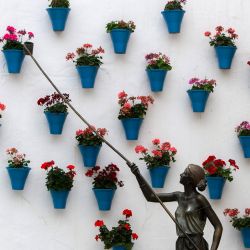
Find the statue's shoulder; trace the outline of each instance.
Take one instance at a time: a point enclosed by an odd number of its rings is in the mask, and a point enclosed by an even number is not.
[[[209,202],[205,196],[199,193],[197,196],[197,199],[203,207],[210,207],[211,206]]]

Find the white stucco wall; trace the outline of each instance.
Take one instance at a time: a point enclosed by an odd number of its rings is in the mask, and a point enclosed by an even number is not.
[[[224,233],[219,249],[236,250],[244,249],[241,240],[239,232],[233,229],[222,213],[225,207],[249,208],[249,161],[244,158],[234,129],[241,121],[249,119],[250,104],[249,99],[249,82],[250,72],[246,62],[249,58],[249,46],[250,38],[248,25],[250,2],[246,0],[209,0],[198,0],[188,1],[181,34],[175,35],[168,34],[161,12],[166,2],[162,0],[125,0],[81,1],[71,0],[71,10],[66,29],[63,33],[53,33],[46,11],[47,1],[0,0],[0,33],[3,34],[7,24],[33,31],[36,37],[34,55],[62,91],[69,93],[74,105],[90,122],[98,127],[105,127],[110,131],[107,139],[130,159],[138,164],[143,174],[149,179],[148,171],[133,150],[135,145],[140,144],[147,146],[154,137],[170,141],[178,150],[177,159],[167,178],[164,192],[182,190],[179,180],[179,175],[189,163],[200,164],[210,153],[226,160],[233,157],[241,168],[233,182],[226,184],[222,200],[211,203],[223,223]],[[95,219],[102,219],[111,227],[120,217],[121,211],[125,208],[133,209],[134,215],[131,221],[134,229],[139,235],[139,239],[134,246],[133,250],[170,250],[175,249],[176,234],[174,225],[159,205],[146,202],[133,176],[120,158],[107,147],[103,146],[98,162],[102,167],[111,162],[118,164],[122,169],[120,177],[125,183],[125,187],[118,190],[113,203],[112,211],[105,213],[99,212],[92,190],[91,180],[85,177],[81,157],[74,138],[76,129],[85,127],[74,114],[70,112],[64,127],[63,136],[50,136],[43,111],[36,103],[37,99],[54,91],[38,70],[29,57],[25,58],[21,75],[8,75],[4,57],[0,56],[0,100],[7,105],[0,130],[0,200],[0,247],[5,250],[78,250],[82,249],[93,250],[103,249],[103,243],[95,243],[94,236],[98,231],[94,226]],[[150,108],[143,124],[138,142],[127,142],[120,122],[117,118],[119,108],[117,104],[117,93],[123,89],[131,95],[151,94],[145,70],[144,54],[160,51],[170,56],[173,67],[166,80],[164,93],[154,94],[155,104]],[[52,201],[45,187],[45,173],[40,168],[41,163],[53,159],[61,167],[71,164],[77,165],[77,176],[65,211],[57,211],[52,208]],[[91,90],[82,90],[77,73],[72,63],[64,61],[66,53],[87,42],[97,46],[101,45],[106,51],[103,65],[97,76],[95,88]],[[203,35],[204,31],[212,30],[219,24],[235,28],[239,36],[238,47],[231,70],[223,71],[218,69],[214,52]],[[26,154],[30,160],[32,169],[23,192],[13,192],[10,187],[9,178],[5,169],[7,160],[5,149],[14,146]],[[187,94],[188,80],[193,76],[215,78],[218,83],[214,93],[209,97],[205,114],[196,114],[192,112]],[[137,24],[137,29],[131,37],[126,55],[114,55],[110,36],[105,31],[106,22],[117,19],[132,20]],[[208,221],[205,236],[211,246],[213,228]],[[167,204],[171,211],[175,212],[176,204]]]

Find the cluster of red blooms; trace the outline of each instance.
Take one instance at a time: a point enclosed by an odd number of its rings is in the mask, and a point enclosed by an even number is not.
[[[41,165],[41,169],[47,170],[51,168],[55,169],[54,170],[58,169],[58,167],[54,167],[55,163],[53,160],[52,161],[46,162],[45,162]],[[76,174],[75,170],[74,172],[75,166],[71,165],[68,165],[67,168],[70,171],[66,174],[69,175],[73,180],[73,178]]]
[[[45,104],[46,108],[47,108],[59,103],[64,103],[64,100],[61,95],[55,92],[51,95],[47,95],[43,98],[40,98],[37,102],[37,104],[40,106],[44,106]],[[64,93],[63,95],[66,100],[69,101],[70,101],[69,96],[69,94]]]
[[[160,139],[153,139],[152,141],[153,145],[157,146],[157,149],[151,151],[153,155],[153,156],[158,157],[162,157],[164,153],[168,152],[169,154],[174,155],[178,152],[174,146],[173,148],[169,142],[165,142],[160,145]],[[139,145],[135,147],[135,152],[138,153],[147,154],[148,150],[148,149],[141,145]]]
[[[234,29],[232,28],[228,28],[230,29],[225,30],[229,35],[232,39],[237,39],[238,37],[238,35],[236,34]],[[219,36],[223,34],[224,28],[222,26],[218,26],[214,29],[216,30],[216,34],[213,36],[215,37]],[[205,35],[205,36],[209,37],[211,36],[211,32],[209,31],[208,31],[204,33]]]
[[[217,158],[213,155],[212,155],[208,157],[202,164],[206,171],[211,175],[217,174],[218,172],[226,166],[226,162],[221,159],[215,159]],[[234,169],[239,169],[239,168],[236,164],[235,160],[229,159],[228,162],[230,163],[230,167],[234,167]]]
[[[146,59],[148,64],[150,65],[154,65],[157,64],[157,63],[159,60],[163,62],[168,65],[170,64],[170,60],[169,57],[167,57],[164,53],[163,55],[160,51],[159,53],[151,53],[146,55],[145,58]]]
[[[27,34],[28,36],[28,40],[32,39],[34,36],[35,35],[31,32],[26,32],[25,30],[21,30],[17,31],[14,27],[10,26],[8,26],[6,30],[9,32],[5,34],[2,39],[0,39],[1,42],[6,41],[17,41],[22,42],[22,37],[26,35]]]
[[[232,218],[233,217],[237,217],[237,216],[240,212],[237,208],[231,209],[228,208],[223,211],[225,212],[223,212],[225,216],[228,216]],[[245,211],[244,217],[245,215],[245,217],[249,217],[250,215],[250,208],[246,208]]]
[[[132,218],[132,211],[128,209],[124,209],[126,210],[123,210],[122,214],[126,217],[126,222],[131,216]],[[121,223],[123,224],[119,224],[118,229],[118,231],[120,227],[120,229],[124,228],[128,231],[131,230],[131,227],[129,223]],[[104,221],[102,220],[97,220],[94,225],[96,226],[94,227],[106,227]],[[138,235],[136,233],[132,233],[131,236],[133,240],[137,240],[138,239]],[[95,238],[95,239],[97,242],[99,238],[100,240],[100,236],[98,235],[96,235]]]
[[[124,114],[123,115],[129,114],[134,106],[139,104],[140,105],[144,106],[146,109],[149,105],[154,103],[154,100],[152,96],[141,96],[133,97],[135,96],[128,97],[127,93],[124,91],[123,91],[118,94],[118,102],[121,106],[121,108],[120,112]]]
[[[94,183],[93,181],[94,186],[99,187],[105,188],[107,184],[108,186],[107,188],[111,186],[116,186],[117,183],[120,187],[124,186],[124,185],[122,181],[118,181],[117,174],[120,170],[115,164],[109,164],[108,166],[101,170],[102,169],[98,166],[93,167],[93,168],[88,170],[85,174],[88,177],[93,177],[94,179]]]
[[[92,137],[96,137],[95,133],[94,132],[94,131],[98,131],[96,132],[102,137],[104,137],[107,133],[107,129],[105,128],[101,128],[95,129],[95,128],[93,125],[92,128],[89,128],[89,127],[84,130],[77,130],[76,132],[76,136],[79,136],[88,138],[94,136]]]
[[[68,53],[66,57],[66,60],[73,60],[76,56],[77,54],[80,58],[80,56],[85,55],[91,55],[93,56],[105,53],[104,49],[100,46],[100,47],[96,49],[92,49],[93,46],[90,44],[84,44],[82,47],[78,48],[77,47],[76,54],[74,53]]]

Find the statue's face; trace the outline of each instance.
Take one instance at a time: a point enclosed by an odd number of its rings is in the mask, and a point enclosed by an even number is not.
[[[194,182],[192,177],[191,176],[187,168],[186,168],[184,172],[181,174],[180,175],[180,183],[184,185],[189,184]]]

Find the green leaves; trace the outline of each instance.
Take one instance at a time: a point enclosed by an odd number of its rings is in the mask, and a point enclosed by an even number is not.
[[[103,58],[100,56],[88,54],[85,54],[76,59],[76,66],[100,66],[102,63],[101,59]]]
[[[120,21],[113,21],[109,23],[106,25],[106,29],[107,33],[109,33],[114,29],[126,29],[132,31],[130,32],[134,32],[136,27],[136,26],[133,21],[126,22],[122,20]]]
[[[232,38],[228,36],[226,36],[223,32],[222,34],[215,36],[214,39],[213,39],[209,42],[210,46],[235,46],[235,44]]]
[[[68,109],[67,105],[63,103],[57,103],[51,106],[46,108],[45,111],[45,112],[58,113],[66,113]]]
[[[240,218],[236,217],[232,218],[231,220],[233,227],[239,230],[241,230],[241,229],[246,227],[250,227],[250,217],[244,216]]]
[[[17,41],[12,41],[8,40],[8,42],[7,40],[4,46],[3,45],[3,50],[14,49],[19,50],[23,50],[23,46],[21,42]]]
[[[56,8],[69,8],[70,6],[69,0],[48,0],[52,2],[50,3],[49,7]]]
[[[71,190],[71,189],[73,186],[73,178],[67,173],[64,170],[57,167],[52,167],[48,172],[46,179],[46,185],[48,190],[62,191],[67,190]]]

